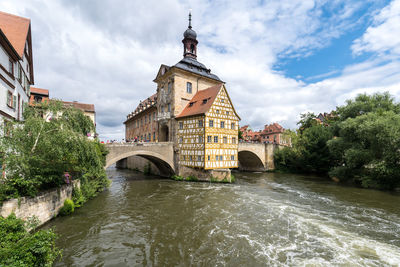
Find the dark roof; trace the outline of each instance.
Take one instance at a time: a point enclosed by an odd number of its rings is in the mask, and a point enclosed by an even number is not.
[[[197,115],[204,114],[209,110],[223,85],[222,83],[208,88],[207,89],[198,91],[193,97],[184,109],[176,118],[180,118]]]
[[[211,70],[206,68],[206,66],[195,59],[190,57],[184,57],[183,59],[173,66],[193,73],[203,76],[222,82],[219,77],[211,73]]]
[[[197,36],[196,32],[190,28],[188,28],[184,33],[184,35],[183,33],[184,38],[190,38],[195,40]]]
[[[140,101],[140,102],[134,111],[127,115],[127,120],[123,123],[125,123],[137,115],[151,108],[156,106],[157,100],[157,93],[155,93],[143,101]]]

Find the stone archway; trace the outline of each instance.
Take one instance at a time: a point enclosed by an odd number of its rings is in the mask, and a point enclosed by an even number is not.
[[[127,158],[134,156],[140,157],[145,159],[149,161],[158,169],[161,176],[172,176],[175,172],[173,149],[173,143],[150,143],[148,144],[133,145],[131,144],[124,145],[122,144],[115,144],[107,145],[108,150],[109,148],[109,153],[106,158],[106,168],[116,163],[122,168],[126,167],[127,163]]]
[[[264,163],[257,154],[247,150],[243,150],[238,152],[239,170],[244,171],[265,171],[265,167]]]
[[[165,124],[160,127],[159,138],[159,142],[168,142],[169,140],[169,127]]]

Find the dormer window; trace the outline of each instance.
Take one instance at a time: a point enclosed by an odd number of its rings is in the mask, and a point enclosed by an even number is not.
[[[189,105],[189,107],[192,107],[195,102],[190,102]]]
[[[203,99],[202,104],[206,104],[208,101],[208,99]]]

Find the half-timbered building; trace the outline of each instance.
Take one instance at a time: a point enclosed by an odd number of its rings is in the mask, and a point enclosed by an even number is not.
[[[240,119],[235,110],[224,84],[219,84],[204,90],[199,91],[190,101],[182,112],[176,118],[178,122],[178,145],[180,152],[180,156],[179,161],[181,165],[194,168],[213,169],[238,168],[238,123]]]
[[[128,115],[125,122],[126,128],[126,139],[130,140],[168,142],[173,142],[178,149],[180,166],[205,170],[238,168],[238,126],[239,117],[236,112],[223,81],[208,68],[197,60],[197,33],[192,29],[191,20],[191,14],[189,14],[189,25],[183,35],[183,59],[174,65],[169,66],[165,64],[161,65],[154,80],[157,85],[156,94],[148,98],[152,101],[145,102],[144,106],[138,106],[135,111]],[[156,123],[158,127],[152,127],[156,131],[149,135],[151,131],[147,129],[146,116],[150,116],[152,123]],[[155,135],[155,138],[142,139],[142,133],[147,133],[146,137]]]

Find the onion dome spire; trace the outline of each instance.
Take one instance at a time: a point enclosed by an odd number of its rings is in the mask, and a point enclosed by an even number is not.
[[[184,54],[183,52],[184,57],[191,57],[195,59],[197,58],[197,46],[198,42],[196,38],[197,38],[197,34],[196,33],[192,28],[191,22],[192,18],[191,11],[189,13],[189,21],[188,30],[187,28],[183,35],[184,37],[184,39],[182,41],[184,45]]]

